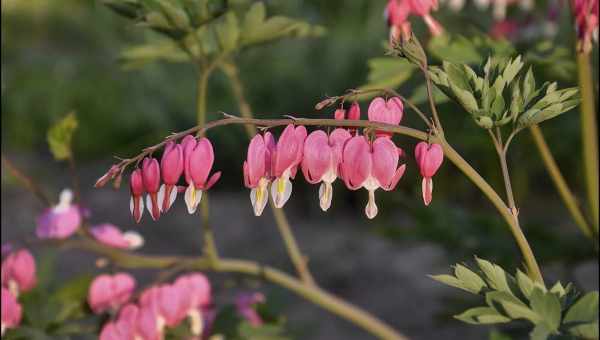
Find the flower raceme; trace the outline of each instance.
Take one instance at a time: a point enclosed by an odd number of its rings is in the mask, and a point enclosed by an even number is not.
[[[36,284],[37,280],[35,259],[27,249],[20,249],[10,253],[3,261],[1,267],[1,279],[2,287],[6,287],[10,291],[13,296],[18,297],[20,293],[30,291]]]
[[[421,174],[423,178],[422,183],[422,192],[423,200],[426,206],[429,205],[432,199],[433,183],[432,178],[440,167],[443,161],[443,148],[438,144],[429,144],[426,142],[419,142],[415,149],[415,158]]]

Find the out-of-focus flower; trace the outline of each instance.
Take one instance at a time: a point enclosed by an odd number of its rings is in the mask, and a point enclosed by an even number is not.
[[[369,199],[365,209],[366,216],[370,219],[374,218],[378,214],[378,209],[375,202],[375,192],[379,187],[387,191],[393,190],[404,173],[406,167],[405,163],[397,168],[401,152],[389,138],[385,137],[379,137],[371,145],[365,136],[355,136],[348,141],[344,147],[342,163],[341,167],[342,171],[342,176],[348,188],[352,190],[356,190],[362,187],[366,189],[369,193]]]
[[[125,273],[118,273],[114,275],[109,275],[105,274],[97,276],[91,284],[88,293],[88,303],[94,313],[99,314],[110,309],[116,310],[130,299],[136,285],[135,279],[129,274]]]
[[[259,326],[263,324],[263,320],[256,310],[256,305],[264,303],[267,301],[263,293],[257,292],[245,292],[237,295],[235,300],[235,304],[237,312],[253,326]]]
[[[209,177],[214,161],[214,152],[211,142],[206,138],[202,138],[194,145],[190,142],[184,146],[185,170],[185,177],[188,183],[188,187],[185,193],[185,201],[190,214],[195,212],[201,200],[203,191],[210,189],[220,178],[222,172],[217,172]]]
[[[21,321],[22,315],[22,307],[18,302],[15,296],[6,288],[2,287],[1,290],[1,335],[3,336],[6,330],[9,329],[18,327]]]
[[[78,206],[71,203],[73,198],[73,194],[70,190],[66,189],[61,192],[59,202],[57,205],[44,211],[37,219],[37,225],[36,234],[39,238],[46,239],[64,239],[69,237],[76,232],[82,221],[81,212]]]
[[[342,160],[342,153],[345,142],[351,138],[351,134],[345,129],[337,128],[331,132],[329,136],[322,130],[313,131],[305,140],[304,147],[302,165],[302,170],[305,178],[309,183],[314,184],[321,183],[319,190],[319,198],[320,206],[323,211],[327,211],[331,205],[333,192],[332,183],[337,179],[340,165]]]
[[[36,266],[35,259],[27,249],[21,249],[10,253],[2,263],[1,268],[1,282],[3,287],[7,287],[16,298],[20,293],[29,291],[37,284]]]
[[[571,0],[571,6],[575,20],[578,38],[578,49],[583,52],[588,53],[592,50],[592,40],[598,42],[599,18],[599,0]]]
[[[90,228],[90,232],[95,239],[100,242],[111,247],[125,249],[137,249],[144,245],[144,239],[140,234],[134,231],[128,231],[124,233],[117,227],[109,223],[97,225]]]
[[[438,0],[389,0],[386,9],[385,13],[390,29],[390,41],[397,41],[404,37],[408,37],[411,32],[411,26],[408,20],[409,15],[415,15],[421,17],[429,28],[431,34],[435,36],[443,33],[443,29],[439,22],[438,22],[432,17],[430,13],[438,8]]]
[[[433,183],[432,178],[440,167],[443,161],[443,148],[438,144],[429,144],[426,142],[419,142],[415,149],[415,158],[421,174],[423,178],[422,183],[422,192],[423,200],[426,206],[430,204],[432,197]]]

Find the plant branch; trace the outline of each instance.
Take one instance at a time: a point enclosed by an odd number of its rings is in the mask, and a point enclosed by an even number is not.
[[[585,172],[586,186],[588,197],[588,202],[595,231],[598,234],[599,222],[599,183],[598,178],[599,174],[598,161],[598,139],[596,111],[595,106],[593,72],[590,62],[590,54],[585,52],[577,51],[577,58],[579,88],[581,95],[581,132],[583,148],[583,159]]]
[[[136,254],[125,251],[107,247],[89,239],[64,241],[61,246],[68,249],[78,249],[91,252],[106,257],[119,267],[129,269],[149,268],[154,269],[167,269],[185,262],[188,270],[206,270],[220,272],[240,273],[257,277],[282,287],[310,301],[328,311],[357,325],[366,331],[382,339],[396,339],[401,340],[407,338],[371,314],[313,285],[307,284],[279,270],[256,262],[236,259],[219,258],[215,266],[205,257],[159,256]]]
[[[587,222],[580,208],[576,198],[566,181],[559,168],[553,156],[541,130],[538,125],[534,125],[529,128],[533,139],[548,172],[561,198],[576,224],[586,236],[595,239],[597,236],[593,228]]]
[[[46,206],[50,206],[51,202],[50,200],[38,184],[29,176],[24,173],[20,170],[7,158],[3,155],[1,155],[1,162],[4,167],[20,182],[23,187],[32,193],[36,197]]]

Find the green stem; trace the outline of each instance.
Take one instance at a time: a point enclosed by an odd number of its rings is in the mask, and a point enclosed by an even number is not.
[[[204,192],[200,203],[201,223],[203,234],[203,250],[212,265],[216,265],[218,258],[218,254],[214,234],[211,227],[209,219],[209,199],[208,194]],[[201,127],[205,126],[206,122],[206,97],[208,85],[208,81],[214,67],[205,67],[200,63],[198,69],[199,69],[197,89],[197,105],[196,109],[197,117],[197,125]]]
[[[529,128],[534,141],[547,170],[561,198],[576,224],[586,236],[595,238],[593,229],[586,220],[578,204],[575,196],[571,190],[560,170],[555,160],[540,128],[538,125],[534,125]]]
[[[284,211],[275,207],[271,199],[270,206],[274,216],[277,227],[285,245],[288,255],[298,274],[303,281],[308,284],[316,284],[307,266],[307,257],[301,252]],[[222,66],[223,71],[228,77],[230,81],[234,95],[238,103],[241,116],[245,118],[253,118],[252,110],[244,94],[244,87],[240,78],[238,70],[235,64],[225,62]],[[251,138],[257,133],[257,129],[255,125],[244,125],[249,138]]]
[[[598,176],[599,172],[598,163],[598,139],[594,92],[593,72],[590,61],[590,54],[578,51],[577,55],[578,77],[581,96],[581,132],[583,148],[583,158],[585,170],[586,187],[587,191],[589,208],[592,216],[593,224],[596,233],[598,233],[599,221],[599,187]]]
[[[240,273],[258,277],[287,289],[292,292],[310,301],[328,311],[355,324],[371,334],[381,339],[394,339],[401,340],[407,338],[377,318],[358,307],[351,304],[315,286],[306,283],[272,267],[266,266],[256,262],[243,260],[220,258],[215,266],[207,257],[193,257],[159,256],[136,254],[108,247],[88,239],[81,240],[69,240],[61,244],[63,248],[72,249],[79,249],[92,252],[109,258],[113,263],[122,268],[131,269],[149,268],[154,269],[165,269],[185,263],[187,268],[195,270],[208,270],[220,272]]]
[[[497,135],[495,138],[491,130],[488,130],[493,141],[498,154],[505,187],[508,205],[508,209],[507,212],[512,220],[511,229],[514,237],[522,253],[528,270],[527,271],[530,276],[537,282],[544,284],[543,277],[537,261],[529,244],[522,230],[518,216],[519,212],[515,202],[509,171],[507,163],[506,154],[499,128],[497,130]]]

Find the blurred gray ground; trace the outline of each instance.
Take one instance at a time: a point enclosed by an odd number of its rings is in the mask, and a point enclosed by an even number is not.
[[[331,213],[325,214],[319,211],[316,198],[311,213],[295,210],[294,200],[299,198],[293,196],[285,208],[302,249],[310,259],[309,265],[319,285],[338,296],[366,309],[414,339],[485,339],[489,330],[483,327],[468,326],[450,318],[451,312],[459,312],[448,301],[465,300],[468,296],[456,290],[441,285],[428,278],[427,274],[448,272],[450,265],[446,251],[436,244],[421,242],[392,242],[369,232],[369,224],[361,211],[336,211],[334,202]],[[107,163],[84,166],[79,169],[85,202],[92,210],[92,223],[112,222],[124,229],[136,229],[144,235],[146,242],[143,252],[159,254],[197,254],[201,243],[198,216],[188,215],[180,198],[173,210],[156,222],[152,222],[147,213],[139,226],[134,225],[128,210],[128,192],[125,184],[118,193],[109,188],[94,190],[91,186],[107,167]],[[259,219],[253,216],[247,192],[229,193],[216,191],[210,194],[211,219],[222,256],[253,259],[290,272],[292,268],[287,258],[269,209]],[[356,327],[303,300],[268,283],[260,283],[257,288],[278,301],[294,329],[308,339],[363,339],[370,338]],[[2,190],[2,242],[21,236],[34,228],[34,218],[43,208],[31,195],[19,187],[8,185],[3,179]],[[51,160],[38,157],[10,155],[21,168],[42,177],[48,190],[58,191],[61,187],[48,187],[54,185],[70,186],[65,170]],[[248,282],[230,275],[208,273],[216,289],[217,301],[231,301],[231,292]],[[93,256],[61,256],[59,275],[67,277],[93,268]],[[581,265],[574,270],[579,285],[587,289],[598,289],[598,266],[594,262]],[[560,278],[565,269],[558,265],[545,268],[548,277]],[[412,223],[399,211],[395,217],[403,225]],[[144,280],[154,277],[153,273],[141,272],[139,277]]]

